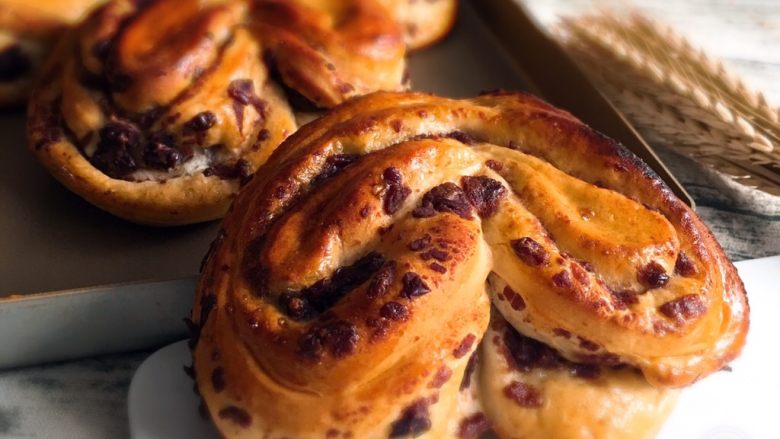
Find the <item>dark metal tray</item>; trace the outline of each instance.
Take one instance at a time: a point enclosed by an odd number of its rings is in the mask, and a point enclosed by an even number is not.
[[[50,178],[25,149],[24,117],[21,112],[0,113],[0,129],[5,147],[0,149],[0,240],[0,368],[155,346],[185,335],[181,318],[188,313],[199,263],[216,231],[217,223],[175,228],[153,228],[134,225],[115,218],[91,206]],[[548,38],[513,0],[463,0],[457,23],[451,35],[437,45],[410,56],[410,66],[414,88],[454,97],[470,97],[484,90],[510,89],[531,91],[570,111],[599,130],[619,140],[645,160],[687,201],[687,195],[637,134],[587,80],[560,48]]]

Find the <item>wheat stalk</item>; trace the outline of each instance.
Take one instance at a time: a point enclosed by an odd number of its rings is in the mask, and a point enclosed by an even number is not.
[[[780,135],[779,110],[769,105],[762,94],[751,89],[719,61],[692,46],[684,37],[670,28],[635,13],[620,16],[608,13],[563,19],[556,34],[567,48],[622,111],[640,128],[682,152],[733,176],[743,182],[774,193],[780,192]]]

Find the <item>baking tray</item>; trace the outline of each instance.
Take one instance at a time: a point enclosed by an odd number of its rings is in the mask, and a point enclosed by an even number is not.
[[[0,125],[5,147],[0,149],[0,240],[0,369],[106,353],[150,348],[185,336],[182,318],[189,313],[199,263],[217,229],[217,222],[176,228],[152,228],[130,224],[100,211],[60,186],[37,164],[25,148],[24,117],[21,112],[0,113]],[[414,89],[455,97],[468,97],[493,88],[531,91],[578,116],[593,127],[617,139],[649,163],[686,202],[691,200],[645,143],[610,104],[595,89],[556,44],[544,34],[526,12],[513,0],[462,0],[458,20],[451,34],[443,41],[410,57],[410,68]]]

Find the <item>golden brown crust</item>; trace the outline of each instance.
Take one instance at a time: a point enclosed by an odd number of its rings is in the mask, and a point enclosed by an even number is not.
[[[480,367],[477,378],[480,385],[482,406],[493,429],[499,437],[520,437],[526,439],[565,438],[614,438],[649,439],[655,437],[676,402],[680,390],[655,387],[649,384],[636,369],[624,366],[613,367],[601,365],[571,363],[563,359],[550,348],[517,333],[498,313],[494,313],[480,350]]]
[[[21,104],[29,93],[33,78],[56,39],[62,35],[66,29],[75,23],[91,8],[102,2],[102,0],[43,0],[39,1],[17,0],[0,0],[0,107],[16,105]]]
[[[741,351],[749,321],[744,290],[730,262],[696,214],[681,202],[648,167],[616,143],[591,130],[569,114],[521,93],[494,93],[463,101],[411,93],[377,93],[350,101],[299,130],[276,151],[261,173],[240,193],[204,266],[192,323],[199,336],[193,355],[198,386],[218,426],[225,436],[318,437],[342,423],[332,410],[336,401],[359,401],[336,410],[360,410],[362,415],[346,424],[355,437],[384,437],[398,425],[416,426],[430,437],[447,437],[447,419],[458,418],[457,389],[444,386],[434,404],[432,392],[406,374],[411,370],[428,377],[444,367],[452,371],[447,382],[462,380],[463,358],[450,354],[454,342],[481,339],[489,316],[488,297],[516,329],[551,346],[569,361],[604,365],[627,364],[640,370],[654,386],[680,387],[718,370]],[[254,394],[272,395],[277,406],[302,413],[294,422],[277,421],[277,413]],[[252,420],[244,424],[224,411],[238,411]],[[210,380],[215,372],[227,379],[216,389]],[[661,394],[635,383],[651,399]],[[635,418],[637,426],[655,415],[646,413]],[[377,376],[393,382],[378,386]],[[553,386],[569,386],[555,378]]]
[[[157,225],[188,224],[223,216],[241,180],[245,180],[297,126],[288,99],[298,96],[318,107],[330,107],[354,96],[379,89],[396,90],[404,88],[405,48],[400,31],[377,0],[348,0],[321,2],[271,0],[231,1],[159,0],[140,4],[127,0],[115,0],[98,9],[62,41],[44,71],[30,103],[28,128],[31,150],[59,181],[94,204],[118,216],[136,222]]]
[[[321,10],[300,8],[288,1],[253,1],[251,11],[251,28],[263,42],[266,59],[285,84],[300,93],[317,107],[329,108],[347,99],[377,90],[398,90],[402,88],[405,64],[398,61],[404,57],[405,51],[399,25],[387,17],[387,10],[378,3],[371,1],[346,1],[336,2],[337,7],[330,11],[330,20],[325,20]]]
[[[380,0],[393,16],[403,26],[404,39],[411,50],[417,50],[432,45],[446,36],[454,24],[458,5],[456,0]]]

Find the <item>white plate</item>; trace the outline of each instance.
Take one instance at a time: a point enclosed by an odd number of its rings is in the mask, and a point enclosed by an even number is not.
[[[719,372],[685,390],[672,414],[659,434],[658,439],[739,439],[780,438],[780,422],[776,419],[780,389],[780,355],[776,338],[780,333],[780,296],[777,292],[780,281],[780,256],[740,262],[736,264],[747,290],[751,306],[751,326],[747,345],[740,357],[731,364],[733,372]],[[182,341],[163,348],[152,355],[140,366],[131,383],[128,406],[131,438],[136,439],[215,439],[220,437],[211,424],[201,419],[198,413],[198,399],[192,390],[193,382],[183,371],[183,366],[192,362],[186,342]]]

